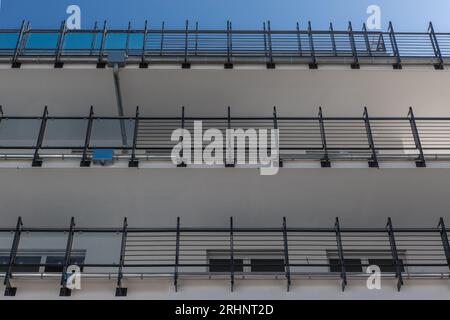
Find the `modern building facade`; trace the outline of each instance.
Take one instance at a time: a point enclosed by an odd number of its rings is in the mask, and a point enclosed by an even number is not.
[[[0,275],[4,281],[5,299],[107,299],[116,297],[135,299],[360,299],[383,299],[449,298],[450,248],[445,223],[448,219],[450,176],[450,90],[450,34],[435,32],[431,22],[426,32],[396,32],[391,24],[388,32],[356,31],[350,23],[348,30],[314,30],[311,25],[293,30],[272,30],[269,21],[262,30],[235,30],[229,22],[225,30],[201,30],[187,23],[184,30],[157,28],[109,30],[107,25],[90,30],[43,30],[37,30],[24,22],[19,30],[0,30],[0,150],[0,201],[3,207],[0,228]],[[230,157],[250,150],[223,150],[223,163],[211,165],[172,161],[171,151],[178,142],[170,140],[174,129],[192,130],[199,120],[205,129],[218,129],[227,139],[227,129],[277,129],[278,173],[269,177],[261,174],[261,164],[236,164]],[[381,272],[381,289],[368,289],[368,266],[378,266]],[[74,266],[81,272],[81,290],[68,288]],[[200,150],[207,146],[202,140]]]

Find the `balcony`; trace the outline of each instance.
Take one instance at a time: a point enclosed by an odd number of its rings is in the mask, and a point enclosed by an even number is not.
[[[383,279],[395,279],[398,291],[411,279],[447,279],[450,275],[450,249],[447,230],[442,217],[436,228],[396,228],[389,217],[386,228],[346,228],[341,226],[338,218],[332,228],[300,228],[288,226],[285,217],[280,228],[240,228],[235,226],[231,217],[229,226],[216,228],[182,228],[179,217],[174,228],[131,228],[125,218],[122,226],[118,228],[87,228],[77,227],[73,218],[68,228],[32,228],[24,226],[19,217],[16,228],[0,228],[0,242],[3,249],[1,270],[6,288],[5,295],[15,295],[16,291],[11,282],[18,280],[38,279],[42,280],[56,278],[61,280],[61,295],[69,296],[71,292],[66,286],[68,268],[71,264],[79,267],[84,281],[99,279],[117,282],[116,295],[123,296],[127,293],[124,285],[127,279],[152,279],[159,278],[171,280],[176,290],[182,285],[184,279],[228,280],[231,290],[235,290],[235,284],[245,285],[245,280],[272,279],[285,282],[288,291],[299,280],[340,279],[342,291],[355,279],[367,279],[366,268],[375,265],[379,267]]]
[[[172,131],[182,128],[194,133],[194,123],[202,123],[202,133],[209,129],[217,129],[228,140],[229,130],[268,129],[278,129],[278,140],[268,143],[268,151],[276,147],[279,151],[279,164],[317,163],[326,168],[343,162],[350,163],[363,163],[372,168],[378,168],[390,163],[411,163],[418,167],[424,167],[448,163],[450,159],[450,117],[415,117],[412,107],[406,117],[370,117],[366,107],[361,117],[326,117],[321,109],[316,117],[286,117],[278,116],[275,107],[272,117],[233,117],[229,107],[227,117],[190,117],[183,108],[180,117],[142,117],[138,107],[134,117],[101,117],[95,116],[93,107],[89,115],[76,117],[59,117],[50,116],[46,107],[42,116],[13,116],[1,115],[0,120],[0,163],[24,161],[38,167],[53,161],[77,162],[83,167],[89,167],[96,158],[96,154],[107,153],[110,164],[127,163],[131,167],[138,167],[140,163],[167,162],[171,165],[173,147],[180,142],[171,140]],[[258,146],[247,141],[244,147],[223,148],[223,163],[232,168],[236,162],[229,163],[230,156],[234,159],[243,156],[248,159],[251,147],[258,152]],[[207,145],[205,141],[199,141],[202,152]],[[189,152],[185,152],[185,156],[193,153],[195,147],[189,146]]]
[[[191,64],[223,64],[225,68],[230,69],[236,64],[266,64],[270,70],[281,64],[304,64],[315,70],[319,64],[347,64],[356,69],[365,64],[393,65],[395,69],[401,69],[404,64],[434,65],[436,69],[442,69],[450,60],[450,33],[436,33],[431,22],[427,32],[395,32],[391,23],[387,32],[369,31],[364,27],[362,31],[355,31],[350,22],[347,30],[334,30],[331,23],[329,30],[314,30],[309,22],[307,29],[301,29],[299,25],[293,30],[272,30],[270,22],[264,23],[262,30],[234,30],[230,21],[225,30],[215,30],[199,29],[198,22],[194,27],[187,22],[185,29],[167,29],[164,24],[157,28],[151,28],[146,22],[143,30],[132,29],[131,25],[125,30],[109,30],[106,21],[101,29],[96,26],[90,30],[67,30],[64,23],[59,30],[31,29],[29,22],[24,22],[19,30],[0,30],[0,60],[6,63],[11,63],[13,67],[20,67],[22,63],[33,62],[41,62],[54,63],[55,67],[60,68],[66,63],[96,63],[99,68],[104,68],[117,53],[122,56],[123,63],[138,65],[142,68],[147,68],[151,64],[171,63],[180,64],[184,68],[190,68]]]

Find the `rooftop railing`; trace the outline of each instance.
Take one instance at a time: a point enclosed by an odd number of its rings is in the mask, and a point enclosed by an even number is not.
[[[123,296],[127,293],[124,283],[125,279],[139,278],[143,279],[162,278],[170,279],[177,291],[182,279],[228,279],[232,291],[240,280],[276,279],[286,282],[288,291],[296,279],[340,279],[343,291],[348,284],[347,279],[367,279],[375,269],[383,279],[396,279],[399,292],[404,284],[404,279],[449,279],[450,249],[447,230],[442,217],[435,228],[396,228],[389,217],[385,228],[344,228],[337,217],[332,228],[301,228],[288,226],[285,217],[278,228],[242,228],[235,226],[231,217],[228,226],[217,228],[189,228],[181,226],[179,217],[175,226],[170,228],[131,228],[125,218],[122,226],[117,228],[88,228],[76,227],[73,217],[68,228],[32,228],[24,226],[19,217],[16,228],[0,228],[0,269],[6,288],[5,295],[15,295],[16,289],[11,285],[15,279],[60,278],[61,295],[70,295],[71,291],[67,285],[68,277],[76,265],[84,282],[95,277],[117,281],[116,295]]]
[[[306,64],[315,69],[321,63],[339,63],[349,64],[356,69],[362,64],[391,64],[399,70],[403,64],[430,64],[441,70],[450,60],[450,33],[436,33],[431,22],[427,32],[396,32],[391,22],[387,32],[368,30],[364,24],[362,31],[355,30],[350,22],[347,30],[334,30],[332,23],[329,30],[314,30],[310,22],[305,30],[298,25],[292,30],[276,30],[271,27],[270,21],[264,23],[261,30],[235,30],[229,21],[225,30],[199,29],[198,23],[192,25],[187,21],[184,29],[168,29],[163,23],[161,27],[153,28],[146,22],[144,29],[137,30],[132,28],[131,22],[126,30],[109,30],[106,21],[101,28],[96,24],[92,30],[68,30],[64,21],[59,30],[43,29],[31,29],[29,22],[23,22],[21,29],[0,30],[0,59],[13,63],[13,67],[20,67],[21,63],[34,60],[54,62],[55,67],[63,67],[65,62],[95,62],[100,67],[104,67],[111,59],[111,53],[120,53],[124,63],[138,63],[142,69],[153,63],[179,63],[184,68],[189,68],[192,63],[203,64],[224,64],[225,68],[233,68],[234,64],[264,63],[269,68],[274,68],[278,64]]]
[[[158,117],[140,116],[138,107],[134,117],[115,117],[95,116],[93,109],[86,116],[72,117],[50,116],[46,107],[42,116],[8,116],[0,113],[0,161],[13,160],[27,160],[32,161],[33,166],[41,166],[44,161],[55,159],[80,161],[81,166],[90,166],[97,150],[108,150],[111,154],[111,160],[128,161],[130,167],[139,166],[139,161],[173,161],[171,154],[174,146],[181,141],[172,141],[172,133],[177,129],[184,128],[194,135],[194,123],[201,122],[201,134],[210,129],[218,129],[226,140],[229,130],[268,129],[278,129],[278,139],[272,148],[272,141],[268,141],[268,151],[277,148],[281,165],[287,161],[320,161],[322,167],[330,167],[333,162],[344,161],[367,161],[369,166],[377,168],[382,161],[412,161],[418,167],[425,167],[428,161],[450,161],[450,117],[416,117],[411,107],[407,117],[370,117],[366,107],[360,117],[327,117],[320,108],[318,115],[314,117],[286,117],[278,116],[275,107],[272,117],[234,117],[228,107],[228,114],[222,117],[189,117],[182,108],[180,117]],[[223,147],[224,163],[232,167],[236,163],[226,163],[232,152],[235,160],[240,155],[248,156],[251,145],[247,140],[243,149],[237,145],[231,148]],[[200,141],[202,152],[207,145],[205,141]],[[184,146],[188,150],[194,151],[194,147]]]

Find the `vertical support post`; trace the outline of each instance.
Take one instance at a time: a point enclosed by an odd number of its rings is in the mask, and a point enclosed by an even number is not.
[[[165,28],[165,23],[163,20],[162,24],[161,33],[160,51],[160,56],[164,55],[163,54],[164,46]]]
[[[148,37],[148,22],[149,21],[145,20],[144,30],[143,39],[142,49],[141,60],[139,67],[143,69],[148,68],[148,64],[146,60],[146,52]]]
[[[131,31],[131,21],[129,21],[127,31],[126,43],[125,52],[126,56],[128,56],[129,52],[130,37]]]
[[[16,294],[17,288],[11,286],[10,280],[12,276],[13,267],[14,267],[17,254],[23,225],[21,217],[19,217],[17,222],[13,241],[9,257],[8,268],[5,275],[4,281],[5,289],[4,296],[15,296]]]
[[[402,69],[402,63],[400,54],[397,43],[395,32],[393,27],[392,22],[389,22],[389,28],[388,30],[391,43],[391,46],[396,59],[396,63],[394,63],[393,68],[396,69]]]
[[[107,33],[107,21],[105,20],[104,22],[102,35],[101,44],[99,52],[99,56],[97,66],[97,68],[105,68],[106,66],[106,64],[104,60],[104,54],[106,41]]]
[[[290,267],[289,256],[289,252],[288,247],[289,249],[288,243],[287,226],[286,217],[283,217],[283,238],[285,262],[285,274],[287,282],[287,289],[288,293],[290,291],[291,283],[291,276]]]
[[[315,51],[313,35],[311,23],[311,21],[308,21],[308,30],[309,42],[310,50],[312,61],[309,65],[309,68],[312,69],[318,69],[318,66]]]
[[[275,144],[276,148],[278,151],[278,167],[283,167],[283,163],[280,155],[279,140],[279,130],[277,114],[276,106],[274,106],[273,111],[273,122],[275,133]],[[272,150],[271,152],[273,152]]]
[[[225,69],[233,69],[232,56],[232,26],[230,21],[227,21],[227,61],[224,66]]]
[[[18,58],[20,54],[24,44],[24,37],[25,33],[28,28],[29,24],[29,22],[25,22],[25,20],[23,20],[21,25],[20,32],[18,36],[15,49],[12,60],[12,68],[20,68],[21,64],[18,60]]]
[[[360,69],[360,67],[358,55],[355,41],[354,34],[351,21],[350,23],[349,21],[348,30],[348,32],[351,46],[352,50],[353,59],[353,63],[351,64],[351,68],[354,69]]]
[[[122,231],[121,248],[120,255],[120,259],[118,273],[118,277],[116,291],[115,296],[118,297],[122,297],[127,296],[127,288],[122,287],[123,281],[123,268],[125,260],[125,255],[127,236],[127,231],[128,227],[127,218],[124,218],[123,226]]]
[[[71,258],[71,252],[72,250],[74,233],[75,223],[74,217],[71,218],[71,219],[69,232],[66,247],[64,262],[62,274],[61,279],[61,283],[60,296],[65,296],[63,297],[71,296],[71,291],[67,286],[67,278],[68,280],[67,270],[70,264]]]
[[[329,28],[331,40],[333,51],[333,56],[336,57],[338,56],[337,49],[336,41],[335,36],[334,27],[333,29],[333,25],[330,21],[330,25]]]
[[[182,162],[176,166],[179,167],[187,167],[187,165],[184,161],[184,137],[181,137],[181,142],[183,142],[183,148],[181,152]],[[183,105],[182,109],[181,126],[182,129],[185,129],[185,108]]]
[[[341,287],[344,292],[347,285],[347,281],[346,268],[344,254],[341,235],[339,219],[337,218],[336,217],[335,225],[335,229],[337,245],[339,261],[340,261],[341,271],[340,275],[342,280]]]
[[[363,23],[363,30],[366,47],[366,49],[368,56],[372,57],[373,56],[372,51],[370,44],[366,23]]]
[[[430,22],[429,25],[429,29],[428,31],[430,35],[430,39],[432,44],[435,55],[438,60],[438,63],[434,65],[435,69],[438,70],[444,70],[444,63],[439,44],[432,22]]]
[[[449,268],[450,270],[450,246],[448,238],[447,231],[443,218],[441,216],[438,226],[442,241],[443,247],[445,254],[447,262]]]
[[[198,20],[195,25],[195,46],[194,55],[197,56],[198,54],[198,39],[199,29],[199,25]]]
[[[96,32],[98,27],[98,23],[99,22],[95,21],[93,31],[93,38],[92,36],[91,46],[90,55],[92,55],[94,51],[96,46],[97,36],[97,32]]]
[[[177,217],[176,237],[175,257],[175,261],[174,278],[174,282],[175,292],[178,292],[178,281],[179,273],[178,275],[179,269],[179,263],[180,243],[180,217]]]
[[[301,37],[300,26],[298,21],[296,24],[296,28],[297,34],[296,32],[297,37],[297,41],[298,47],[299,56],[302,57],[303,55],[302,48]]]
[[[131,158],[129,162],[129,166],[130,168],[132,167],[136,168],[139,166],[139,162],[136,158],[136,150],[138,133],[139,125],[139,106],[137,106],[136,109],[135,121],[134,125],[133,142]]]
[[[186,20],[185,31],[185,44],[184,61],[181,68],[186,69],[190,69],[191,65],[192,64],[188,63],[188,54],[189,36],[189,22],[190,21]]]
[[[88,159],[88,153],[91,135],[93,122],[93,116],[94,114],[93,110],[93,106],[91,106],[89,115],[87,128],[86,133],[84,146],[83,151],[82,159],[80,163],[81,168],[82,167],[89,167],[92,161]]]
[[[58,37],[57,49],[55,57],[55,61],[54,66],[56,68],[62,68],[64,64],[65,63],[61,62],[61,56],[63,48],[65,38],[67,29],[66,25],[66,21],[63,21],[61,24],[59,38]]]
[[[426,167],[426,163],[420,138],[415,118],[412,107],[410,107],[409,110],[408,116],[410,123],[412,132],[416,147],[417,148],[419,152],[419,156],[416,160],[416,167],[422,167],[420,168]]]
[[[371,150],[372,154],[371,158],[368,163],[370,168],[379,168],[379,164],[378,162],[376,150],[373,138],[368,112],[367,107],[364,107],[364,113],[363,115],[368,141],[369,146]]]
[[[235,280],[234,267],[235,263],[234,258],[234,238],[233,221],[233,217],[231,217],[230,220],[230,276],[231,292],[235,291],[234,290]]]
[[[324,154],[321,160],[321,167],[323,168],[327,168],[331,167],[331,163],[329,158],[327,144],[326,138],[326,134],[324,124],[322,109],[323,108],[319,107],[319,112],[318,116],[320,129],[321,135],[322,145],[324,153]]]
[[[266,22],[263,22],[263,31],[264,47],[264,52],[266,60],[267,62],[267,55],[268,57],[267,48],[267,40],[266,36],[267,38],[266,29]]]
[[[395,265],[396,271],[396,277],[398,280],[397,287],[398,291],[400,291],[403,284],[402,272],[402,268],[398,255],[393,227],[391,218],[389,216],[387,224],[387,231],[388,233],[391,250],[392,257]]]
[[[232,139],[231,130],[231,110],[229,105],[228,107],[227,120],[227,124],[226,137],[227,145],[226,152],[225,167],[230,168],[234,168],[235,166],[234,151],[234,144],[231,139]]]
[[[267,64],[267,68],[270,69],[275,69],[275,64],[273,58],[273,51],[272,40],[271,25],[270,21],[267,21],[267,28],[268,38],[269,56],[269,61]]]
[[[41,149],[43,141],[45,134],[46,127],[48,115],[48,111],[47,106],[45,106],[43,114],[39,131],[38,138],[36,143],[34,155],[32,163],[32,167],[41,167],[43,162],[39,155],[39,150]]]

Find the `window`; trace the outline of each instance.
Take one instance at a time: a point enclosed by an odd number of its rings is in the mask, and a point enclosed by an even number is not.
[[[15,265],[12,270],[13,273],[34,273],[39,272],[41,260],[41,256],[17,256],[15,261]],[[4,273],[7,272],[9,264],[9,256],[2,256],[0,259],[0,272]],[[28,264],[35,264],[32,266],[26,265]]]
[[[285,270],[285,266],[284,259],[251,259],[251,272],[284,272]]]
[[[44,272],[49,273],[59,273],[63,272],[63,268],[65,260],[65,256],[48,256],[46,259],[46,264],[57,264],[57,266],[46,266],[44,270]],[[69,265],[76,265],[83,264],[85,259],[84,256],[72,256],[69,261]],[[80,269],[81,273],[83,271],[83,267],[81,267]]]
[[[392,273],[396,272],[396,268],[390,251],[377,251],[379,250],[369,251],[348,250],[344,252],[344,260],[346,272],[352,272],[357,273],[366,272],[368,266],[374,265],[379,266],[382,273]],[[330,272],[341,272],[341,267],[338,253],[336,251],[327,252],[327,254],[330,267]],[[403,264],[406,259],[406,251],[402,249],[399,253],[399,261],[401,265],[401,271],[405,273],[405,268]]]
[[[394,260],[392,259],[369,259],[369,265],[376,265],[380,267],[381,272],[389,273],[393,273],[397,272],[396,267],[394,264]],[[402,259],[398,259],[401,267],[401,271],[404,272],[405,270]]]
[[[345,271],[348,272],[361,272],[363,271],[361,259],[344,259]],[[330,268],[330,272],[341,272],[341,267],[340,260],[338,259],[331,259],[329,260]]]
[[[230,272],[231,270],[231,259],[210,259],[209,262],[209,271],[212,272]],[[234,259],[234,269],[233,267],[234,272],[243,272],[243,260],[241,259]]]
[[[269,272],[276,273],[285,273],[285,268],[284,255],[282,251],[269,251],[260,250],[248,252],[242,251],[238,251],[234,252],[234,272],[257,273]],[[217,251],[215,252],[208,252],[209,272],[230,272],[230,251]]]

